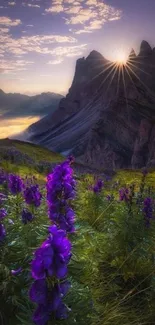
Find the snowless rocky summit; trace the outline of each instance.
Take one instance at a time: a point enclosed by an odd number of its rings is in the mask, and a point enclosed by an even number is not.
[[[30,131],[34,133],[30,140],[42,145],[58,152],[74,155],[78,161],[98,169],[109,168],[107,169],[124,168],[141,168],[145,166],[151,167],[155,166],[155,52],[146,41],[142,41],[138,56],[132,49],[126,66],[122,66],[118,70],[111,62],[107,60],[98,52],[92,51],[87,58],[81,58],[77,60],[73,81],[66,97],[61,100],[59,106],[56,111],[31,126]]]

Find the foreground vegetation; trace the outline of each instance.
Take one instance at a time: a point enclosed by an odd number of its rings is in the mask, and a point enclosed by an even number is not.
[[[55,317],[51,312],[51,317],[47,324],[52,325],[58,324],[71,325],[75,323],[82,325],[131,325],[154,324],[155,313],[155,206],[154,171],[130,171],[119,171],[111,178],[104,174],[101,182],[96,175],[81,175],[73,173],[76,180],[75,191],[75,197],[69,198],[68,203],[75,215],[75,232],[70,231],[66,228],[68,238],[72,244],[72,255],[68,265],[68,271],[63,278],[70,282],[71,286],[63,300],[67,308],[67,317]],[[47,197],[47,191],[51,192],[55,186],[51,188],[46,186],[49,181],[45,176],[53,171],[53,164],[50,172],[44,166],[37,170],[35,165],[26,165],[18,160],[11,161],[8,156],[1,159],[0,182],[0,287],[0,325],[33,325],[32,316],[37,305],[30,298],[30,289],[34,281],[31,271],[31,263],[34,258],[34,253],[47,238],[48,228],[54,221],[49,216],[49,203]],[[50,158],[43,159],[41,148],[39,155],[36,159],[36,165],[41,161],[49,159],[50,163],[61,163],[65,158],[48,153]],[[15,175],[20,175],[19,184],[24,184],[22,188],[11,185],[10,176],[11,171]],[[36,185],[34,193],[41,193],[32,198],[25,192],[26,188],[31,188]],[[29,144],[29,152],[25,153],[31,158],[31,153],[38,150]],[[52,282],[48,276],[48,283],[53,283],[65,281],[54,277]],[[42,318],[37,324],[41,325],[45,324]],[[27,156],[21,157],[27,160]]]

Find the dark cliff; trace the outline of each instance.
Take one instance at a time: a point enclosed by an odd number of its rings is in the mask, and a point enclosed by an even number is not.
[[[78,161],[99,169],[106,168],[122,168],[126,167],[139,168],[146,166],[150,167],[155,166],[155,52],[146,41],[142,41],[140,48],[140,52],[137,56],[132,49],[127,64],[119,66],[106,60],[99,52],[92,51],[88,57],[77,60],[74,78],[72,84],[66,97],[61,100],[58,109],[50,116],[30,127],[31,132],[35,133],[31,137],[31,141],[38,143],[58,152],[72,153],[76,157]]]

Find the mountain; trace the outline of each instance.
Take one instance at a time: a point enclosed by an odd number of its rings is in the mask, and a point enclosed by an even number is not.
[[[37,116],[35,115],[42,116],[42,117],[54,111],[58,106],[59,102],[63,97],[62,95],[57,94],[48,92],[33,96],[29,96],[16,93],[6,93],[0,89],[0,114],[4,118],[11,118],[29,116]]]
[[[151,167],[155,165],[155,50],[146,41],[142,41],[138,56],[133,49],[130,54],[126,65],[115,65],[106,59],[96,51],[92,51],[87,58],[82,58],[77,60],[73,82],[65,98],[61,99],[58,109],[53,113],[28,128],[31,133],[30,141],[44,146],[59,153],[68,154],[72,154],[76,157],[78,161],[98,169],[107,168],[111,169],[116,168],[141,168],[145,166]]]

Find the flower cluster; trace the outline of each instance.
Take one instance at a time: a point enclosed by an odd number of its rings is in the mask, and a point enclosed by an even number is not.
[[[119,197],[120,201],[123,201],[128,202],[129,200],[129,193],[130,195],[129,190],[128,188],[123,188],[119,190]]]
[[[7,213],[5,209],[3,208],[1,208],[0,211],[0,221],[6,217],[7,215]]]
[[[60,165],[56,166],[52,174],[48,175],[47,180],[47,198],[49,217],[53,224],[49,228],[49,234],[46,240],[42,243],[41,247],[36,250],[34,254],[34,258],[31,265],[32,278],[35,280],[30,289],[30,299],[38,305],[38,306],[33,316],[33,320],[36,325],[46,325],[52,314],[52,319],[63,319],[67,318],[69,308],[63,303],[62,299],[67,292],[70,286],[68,282],[65,280],[68,270],[68,266],[71,256],[71,244],[66,234],[74,231],[74,212],[68,203],[75,197],[75,181],[72,175],[73,171],[70,166],[74,159],[71,158]]]
[[[34,217],[31,212],[26,209],[23,209],[22,212],[22,220],[23,224],[26,224],[32,221]]]
[[[24,194],[24,197],[25,201],[28,205],[32,205],[36,207],[39,207],[41,203],[42,195],[39,190],[39,188],[38,184],[34,184],[36,185],[31,185],[26,187],[23,194]]]
[[[71,167],[70,166],[70,161],[68,160],[59,165],[54,169],[53,173],[48,175],[47,178],[47,193],[48,211],[50,220],[57,225],[62,229],[66,230],[69,233],[74,232],[74,223],[75,219],[74,215],[74,211],[70,208],[69,204],[70,200],[73,200],[75,196],[75,180],[74,180],[72,175],[73,171]]]
[[[13,195],[16,195],[22,192],[23,187],[23,183],[22,179],[18,176],[14,174],[9,174],[8,181],[8,187],[10,191]]]
[[[42,280],[37,280],[32,284],[29,295],[30,295],[30,299],[37,304],[38,304],[38,306],[33,316],[33,320],[35,324],[47,324],[47,323],[50,318],[50,314],[53,313],[54,318],[57,319],[63,319],[67,318],[68,312],[69,310],[67,306],[62,302],[62,298],[65,296],[69,289],[70,285],[67,281],[65,281],[59,284],[58,283],[54,285],[50,290],[45,279],[40,279]]]
[[[38,306],[33,316],[33,321],[38,325],[45,325],[50,318],[51,313],[54,313],[55,318],[63,318],[63,316],[67,317],[67,307],[63,304],[62,299],[67,290],[68,292],[69,286],[66,281],[62,284],[56,283],[52,287],[47,285],[46,277],[52,277],[52,276],[60,280],[64,278],[67,274],[67,266],[70,260],[71,256],[71,244],[66,236],[66,232],[60,229],[55,225],[49,227],[49,235],[47,239],[42,243],[41,247],[36,250],[34,259],[31,264],[32,276],[35,280],[31,287],[30,292],[30,299],[38,304]]]
[[[93,189],[94,193],[100,193],[103,187],[103,185],[104,185],[102,180],[100,178],[95,185],[94,184]]]
[[[143,210],[145,222],[145,223],[148,228],[150,226],[150,222],[153,216],[152,202],[151,198],[147,197],[149,198],[145,198],[143,204]]]

